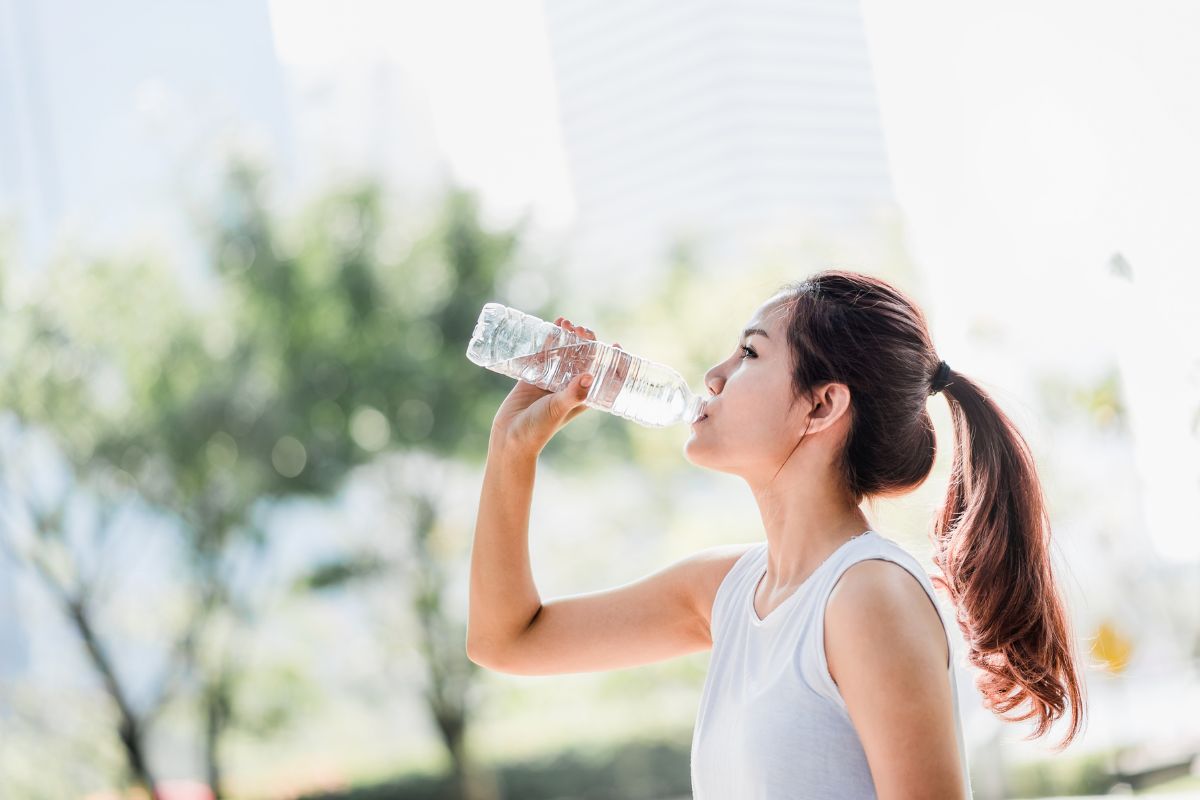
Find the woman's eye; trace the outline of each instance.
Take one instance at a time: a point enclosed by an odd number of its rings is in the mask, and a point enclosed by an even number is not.
[[[756,358],[756,354],[750,347],[743,345],[741,349],[745,355],[752,358]]]

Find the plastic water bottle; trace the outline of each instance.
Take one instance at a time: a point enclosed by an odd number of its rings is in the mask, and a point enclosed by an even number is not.
[[[692,422],[700,416],[704,399],[692,392],[681,375],[670,367],[644,359],[602,342],[584,338],[555,324],[492,301],[484,306],[474,329],[466,354],[473,363],[550,391],[559,391],[581,372],[593,374],[593,380],[585,400],[586,405],[650,427],[660,427]]]

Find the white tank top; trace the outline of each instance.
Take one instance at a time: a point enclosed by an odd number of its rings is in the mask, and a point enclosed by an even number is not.
[[[754,593],[767,568],[767,542],[752,547],[732,567],[718,588],[712,610],[712,652],[699,706],[691,748],[691,780],[694,800],[863,800],[877,796],[862,745],[838,689],[828,672],[823,640],[825,605],[835,583],[849,566],[864,559],[886,559],[904,567],[918,579],[936,607],[945,631],[948,617],[925,570],[901,545],[873,530],[848,540],[812,573],[798,589],[761,620],[754,607]],[[972,798],[954,669],[956,659],[953,638],[947,635],[951,656],[948,670],[966,798]]]

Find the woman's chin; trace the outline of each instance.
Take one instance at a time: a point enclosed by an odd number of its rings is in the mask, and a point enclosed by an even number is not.
[[[694,433],[684,443],[682,450],[685,459],[696,466],[706,467],[708,465],[704,456],[705,446],[698,441]]]

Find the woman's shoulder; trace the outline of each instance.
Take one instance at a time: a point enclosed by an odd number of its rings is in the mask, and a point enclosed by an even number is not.
[[[926,574],[919,561],[908,548],[901,543],[875,529],[871,529],[867,533],[852,541],[842,560],[845,567],[854,566],[865,560],[882,559],[893,563],[893,569],[905,569]]]

